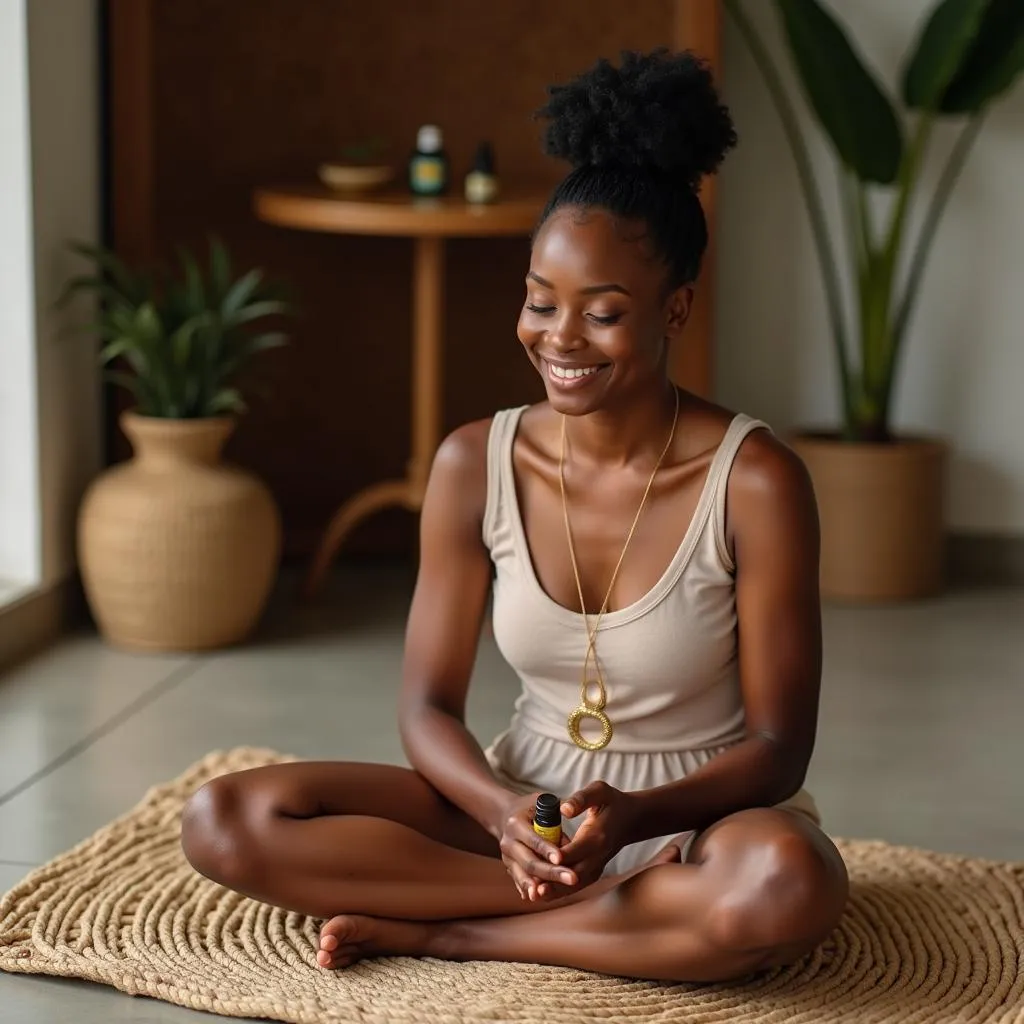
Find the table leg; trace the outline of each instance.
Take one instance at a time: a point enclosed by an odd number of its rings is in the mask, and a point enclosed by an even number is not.
[[[415,512],[421,509],[433,458],[440,441],[441,421],[441,348],[443,325],[444,245],[441,237],[416,238],[414,255],[411,450],[406,479],[381,482],[359,491],[334,514],[319,544],[305,581],[305,595],[312,598],[320,590],[330,566],[349,533],[366,518],[386,508],[401,507]]]
[[[411,435],[412,456],[408,469],[409,482],[419,490],[419,501],[421,505],[433,459],[440,441],[441,421],[441,357],[443,322],[444,276],[444,241],[438,237],[423,237],[416,240],[414,268],[414,313],[413,389]]]

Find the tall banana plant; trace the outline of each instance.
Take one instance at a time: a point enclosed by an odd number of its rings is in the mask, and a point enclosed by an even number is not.
[[[739,0],[723,2],[750,51],[776,107],[797,168],[822,273],[841,384],[844,439],[880,443],[891,439],[891,408],[900,357],[926,265],[942,215],[992,103],[1011,88],[1024,69],[1024,0],[942,0],[933,7],[903,65],[901,88],[904,111],[899,114],[882,85],[864,65],[840,24],[818,0],[773,0],[800,83],[816,119],[831,141],[837,163],[847,259],[841,261],[826,221],[823,196],[797,118],[774,61]],[[920,197],[921,174],[935,122],[941,117],[959,118],[963,124],[930,197]],[[883,221],[869,198],[872,189],[888,189],[894,198]],[[855,275],[855,309],[844,309],[843,272]],[[927,203],[915,238],[908,231],[909,212],[918,200]]]

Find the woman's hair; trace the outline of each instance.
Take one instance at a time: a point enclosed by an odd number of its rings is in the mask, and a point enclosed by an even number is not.
[[[543,224],[558,207],[600,207],[621,218],[643,222],[653,251],[669,266],[669,289],[695,281],[707,242],[707,226],[697,193],[703,176],[714,172],[737,138],[728,110],[719,100],[709,67],[693,54],[657,50],[649,54],[624,52],[618,69],[604,58],[569,83],[549,87],[549,101],[537,114],[549,120],[544,147],[546,154],[569,161],[574,168],[553,191],[539,223]]]

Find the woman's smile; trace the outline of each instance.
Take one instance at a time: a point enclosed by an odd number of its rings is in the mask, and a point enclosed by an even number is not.
[[[561,390],[578,390],[594,383],[597,378],[603,375],[603,371],[610,368],[610,363],[578,363],[552,359],[542,356],[538,356],[543,367],[548,381],[555,387]]]

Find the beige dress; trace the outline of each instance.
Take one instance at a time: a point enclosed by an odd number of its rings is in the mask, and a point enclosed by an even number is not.
[[[514,438],[524,407],[499,412],[494,418],[488,444],[487,491],[483,536],[494,565],[493,626],[497,646],[523,682],[510,726],[486,749],[487,758],[500,782],[517,792],[548,791],[563,797],[593,781],[602,780],[623,791],[635,791],[680,780],[745,737],[745,719],[738,672],[734,566],[726,541],[725,503],[728,475],[739,447],[750,431],[767,426],[746,416],[735,416],[713,460],[693,518],[665,573],[648,593],[629,606],[606,613],[599,624],[596,647],[608,691],[607,713],[615,728],[611,741],[602,751],[587,751],[573,744],[566,731],[566,717],[579,702],[579,685],[586,640],[583,616],[555,602],[542,588],[535,574],[518,505],[512,455]],[[652,856],[673,834],[626,847],[608,864],[608,873],[622,872]],[[782,805],[820,821],[813,798],[803,789]]]

